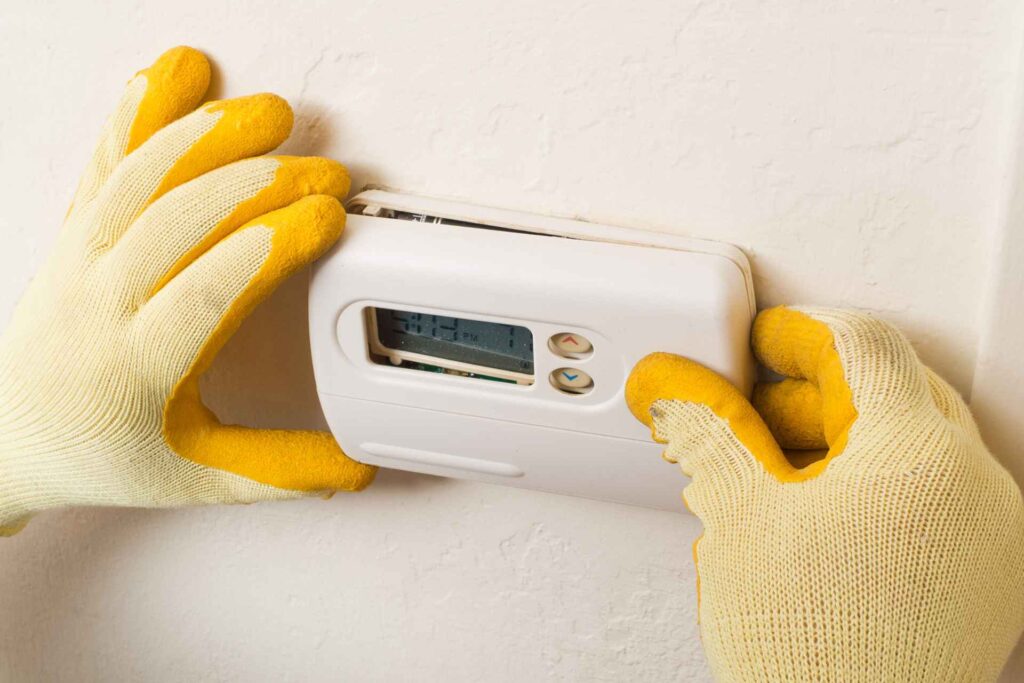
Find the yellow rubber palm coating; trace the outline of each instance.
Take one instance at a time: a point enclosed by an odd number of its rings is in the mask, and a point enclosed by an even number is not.
[[[828,447],[823,428],[824,421],[821,394],[811,381],[787,378],[779,382],[765,382],[756,384],[753,391],[752,404],[764,420],[791,462],[803,456],[812,460],[821,459]],[[927,369],[930,392],[938,410],[953,423],[964,429],[969,435],[979,438],[976,424],[957,392],[931,370]],[[816,454],[797,454],[793,450],[814,450]]]
[[[849,430],[857,416],[853,396],[845,378],[842,364],[836,349],[832,333],[828,326],[799,311],[784,307],[776,307],[761,312],[755,320],[752,331],[752,345],[755,355],[762,364],[773,371],[791,378],[807,380],[816,387],[821,396],[822,431],[830,449],[829,458],[842,452]]]
[[[352,460],[345,456],[330,435],[322,432],[283,430],[261,430],[220,424],[212,413],[202,404],[198,379],[211,365],[217,353],[256,306],[275,290],[282,281],[317,258],[339,238],[345,224],[345,213],[337,198],[319,195],[303,198],[289,206],[256,219],[241,229],[267,227],[273,230],[270,254],[247,288],[238,296],[168,400],[165,410],[164,432],[167,442],[175,452],[199,464],[231,472],[277,488],[301,491],[361,490],[372,482],[376,469]]]
[[[239,160],[268,153],[278,147],[289,137],[293,123],[293,112],[285,100],[274,94],[265,93],[250,96],[208,103],[197,111],[220,115],[219,119],[211,130],[206,133],[171,167],[150,199],[150,203],[172,189],[209,171]]]
[[[658,413],[657,401],[670,401],[705,406],[730,426],[732,432],[768,473],[781,482],[801,481],[819,475],[824,466],[816,463],[799,470],[789,462],[764,421],[744,395],[724,377],[696,362],[673,354],[659,352],[647,356],[637,363],[627,381],[625,392],[627,404],[636,418],[652,429],[654,439],[664,444],[665,438],[657,433],[655,417]],[[699,468],[699,461],[690,465]]]
[[[92,250],[104,251],[113,247],[145,209],[169,192],[212,171],[225,168],[240,160],[255,158],[276,148],[288,137],[294,119],[289,105],[277,95],[261,94],[210,103],[168,125],[153,135],[143,146],[119,162],[115,172],[111,172],[101,193],[95,196],[103,208],[102,227],[94,232]]]
[[[792,309],[777,307],[763,312],[756,318],[752,332],[752,343],[755,355],[768,368],[788,377],[780,383],[762,383],[755,387],[752,406],[738,390],[717,374],[691,361],[666,354],[653,354],[638,363],[627,384],[627,403],[639,420],[651,427],[651,417],[643,417],[657,398],[670,398],[708,405],[720,417],[729,421],[737,435],[765,468],[781,481],[799,481],[819,474],[830,459],[840,454],[845,446],[847,433],[857,415],[831,332],[826,325]],[[830,448],[826,456],[803,459],[795,467],[782,449],[816,450]],[[643,381],[654,387],[645,400],[628,388],[634,381]],[[666,387],[667,378],[650,380],[669,367],[675,372],[672,388]],[[821,464],[804,462],[813,459]]]
[[[822,397],[816,386],[807,380],[787,378],[779,382],[767,382],[755,384],[751,402],[768,427],[778,443],[785,450],[816,450],[828,448],[823,427]]]
[[[248,200],[242,202],[195,246],[180,258],[154,287],[151,296],[184,268],[222,239],[243,225],[264,214],[288,206],[305,196],[322,195],[344,199],[350,188],[350,179],[347,171],[342,164],[326,158],[314,157],[277,156],[273,158],[281,162],[273,181]]]
[[[209,62],[201,52],[189,47],[179,46],[166,51],[148,68],[136,74],[145,77],[146,89],[130,129],[127,147],[123,154],[131,153],[163,127],[194,110],[201,102],[209,87],[211,72]]]
[[[660,400],[699,404],[709,407],[716,415],[730,424],[736,436],[766,468],[780,478],[791,477],[795,474],[765,423],[738,389],[722,376],[694,361],[672,354],[658,352],[648,355],[635,366],[628,379],[625,390],[627,404],[635,417],[650,428],[654,439],[664,443],[655,430],[654,417],[657,412],[655,402]]]

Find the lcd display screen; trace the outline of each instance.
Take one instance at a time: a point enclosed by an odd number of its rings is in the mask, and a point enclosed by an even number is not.
[[[383,308],[375,308],[375,315],[378,339],[382,347],[428,357],[459,362],[509,372],[534,374],[533,336],[530,330],[521,326]]]

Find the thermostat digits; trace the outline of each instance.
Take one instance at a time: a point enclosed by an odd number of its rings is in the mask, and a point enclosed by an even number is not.
[[[351,201],[348,225],[340,242],[314,269],[310,292],[310,335],[319,397],[331,429],[346,453],[357,460],[381,466],[683,511],[679,496],[686,480],[659,457],[662,449],[627,411],[622,390],[631,366],[650,352],[667,351],[690,357],[722,374],[748,392],[754,376],[747,338],[755,308],[749,268],[743,254],[729,245],[374,190],[361,193]]]
[[[533,336],[529,329],[521,326],[495,323],[427,313],[371,307],[367,309],[367,336],[371,357],[386,358],[394,365],[407,368],[525,384],[533,384]]]

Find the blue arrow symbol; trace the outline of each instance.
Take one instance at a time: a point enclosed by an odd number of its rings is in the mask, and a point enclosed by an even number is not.
[[[579,375],[570,375],[568,372],[564,371],[561,373],[570,381],[577,379]]]

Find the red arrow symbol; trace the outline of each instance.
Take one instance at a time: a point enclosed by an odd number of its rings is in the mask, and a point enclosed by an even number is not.
[[[568,342],[570,342],[576,345],[579,345],[578,341],[572,336],[571,335],[567,335],[567,336],[563,338],[563,341]]]

